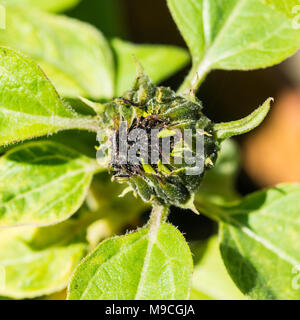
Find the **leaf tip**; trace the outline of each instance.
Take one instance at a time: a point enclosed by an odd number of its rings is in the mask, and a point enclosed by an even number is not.
[[[136,71],[137,77],[143,76],[145,72],[143,67],[140,62],[139,62],[134,54],[133,53],[132,58],[136,66]]]
[[[240,135],[251,131],[257,127],[263,122],[270,110],[271,106],[271,102],[273,102],[275,98],[269,97],[264,103],[248,116],[242,119],[235,121],[224,123],[219,123],[214,125],[215,133],[217,140],[220,142],[233,136]]]

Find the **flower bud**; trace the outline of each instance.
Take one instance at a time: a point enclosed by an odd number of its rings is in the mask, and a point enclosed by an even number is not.
[[[117,98],[98,109],[102,109],[101,118],[102,128],[109,131],[109,138],[103,140],[103,130],[99,130],[98,137],[101,141],[100,146],[105,147],[109,151],[107,155],[108,165],[114,180],[124,183],[128,183],[134,193],[147,202],[157,202],[163,205],[173,205],[184,208],[189,208],[196,211],[193,204],[194,194],[201,182],[206,171],[214,166],[217,159],[220,144],[225,138],[251,130],[259,124],[265,117],[270,107],[270,99],[252,114],[244,119],[230,123],[215,124],[203,114],[201,101],[196,98],[192,91],[190,95],[178,95],[169,88],[155,86],[141,68],[132,89],[128,91],[121,97]]]

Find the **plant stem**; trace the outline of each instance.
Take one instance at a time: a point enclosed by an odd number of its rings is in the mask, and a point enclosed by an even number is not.
[[[69,122],[69,129],[73,129],[86,130],[92,132],[97,132],[99,129],[99,125],[98,120],[95,116],[95,118],[86,118],[70,119]]]
[[[154,204],[152,210],[152,211],[149,222],[150,229],[150,233],[152,229],[157,230],[155,229],[159,228],[160,224],[165,222],[167,219],[169,211],[169,206],[165,206]]]
[[[188,94],[192,89],[195,94],[209,72],[210,70],[210,63],[204,59],[200,64],[193,66],[193,67],[186,78],[181,86],[178,90],[178,93],[184,94]]]

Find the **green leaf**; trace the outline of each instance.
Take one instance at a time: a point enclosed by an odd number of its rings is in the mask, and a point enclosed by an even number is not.
[[[178,230],[169,224],[164,223],[160,225],[154,234],[150,232],[148,227],[127,235],[106,240],[99,245],[76,269],[69,286],[68,299],[74,300],[85,299],[96,299],[100,300],[113,299],[123,299],[127,300],[138,299],[188,299],[189,287],[192,270],[192,260],[190,251],[183,237]]]
[[[199,243],[195,243],[191,248],[194,256],[195,269],[193,274],[192,283],[193,297],[202,300],[244,300],[245,298],[235,285],[228,274],[221,257],[217,236],[214,236],[207,241]]]
[[[84,235],[85,230],[82,226],[81,221],[70,219],[69,220],[54,226],[41,228],[29,227],[2,229],[0,232],[0,268],[4,276],[3,284],[0,288],[0,294],[14,298],[31,298],[48,294],[61,290],[66,287],[69,279],[74,269],[86,253],[87,244]]]
[[[226,123],[220,123],[213,125],[216,133],[216,138],[221,141],[222,141],[236,135],[240,135],[248,132],[254,129],[260,125],[267,115],[270,109],[270,104],[273,98],[268,98],[262,106],[258,108],[252,113],[248,116],[244,118],[239,120]]]
[[[264,0],[264,4],[265,3],[275,9],[287,15],[288,17],[293,18],[299,13],[299,10],[295,10],[297,9],[296,7],[300,5],[299,0],[283,0],[285,1],[279,0]]]
[[[116,95],[120,95],[130,88],[136,77],[136,66],[133,57],[137,59],[145,69],[148,76],[156,83],[158,83],[164,80],[182,68],[189,62],[189,55],[186,50],[178,47],[163,45],[138,45],[123,41],[119,39],[114,39],[112,42],[112,46],[115,52],[117,62],[116,91]]]
[[[33,225],[46,225],[59,222],[68,218],[78,210],[84,200],[93,175],[97,169],[97,165],[96,161],[80,154],[75,151],[57,143],[48,141],[39,141],[21,145],[7,152],[0,160],[0,226]]]
[[[6,48],[0,48],[0,146],[36,137],[54,133],[64,129],[77,129],[96,130],[97,126],[97,121],[89,117],[80,117],[67,107],[64,104],[57,94],[54,88],[40,68],[31,60],[20,53],[14,50]]]
[[[20,5],[31,6],[36,7],[43,10],[51,12],[59,12],[63,11],[67,9],[70,9],[77,5],[80,1],[81,0],[53,0],[49,1],[33,0],[1,0],[0,3],[7,4],[15,4]]]
[[[242,292],[254,299],[280,299],[300,300],[300,290],[294,285],[297,278],[296,272],[300,264],[299,244],[300,240],[300,185],[296,184],[282,185],[277,187],[255,193],[247,197],[238,205],[224,209],[221,237],[221,253],[229,273]]]
[[[50,137],[49,136],[49,140],[57,142],[63,144],[68,147],[73,149],[80,153],[85,155],[91,158],[96,158],[96,155],[97,151],[95,147],[96,147],[96,137],[94,133],[89,132],[85,131],[74,130],[70,130],[68,131],[60,132]]]
[[[87,96],[95,99],[106,98],[111,98],[113,94],[113,61],[110,49],[105,39],[102,34],[90,25],[71,18],[51,14],[32,8],[30,8],[6,5],[6,15],[7,25],[6,29],[0,31],[0,44],[18,49],[34,59],[42,68],[53,82],[55,86],[63,96],[68,97]]]
[[[233,140],[229,139],[224,141],[221,145],[221,149],[215,167],[208,171],[205,176],[196,195],[196,201],[209,201],[218,204],[222,204],[240,199],[235,188],[235,182],[240,163],[240,151],[237,144]]]
[[[207,73],[213,69],[238,70],[246,70],[267,67],[278,63],[295,53],[300,44],[300,29],[293,28],[292,19],[283,12],[273,8],[263,0],[167,0],[170,10],[193,56],[193,69],[180,90],[185,91],[193,87],[197,88]],[[279,6],[279,1],[267,1],[269,2]],[[280,2],[294,3],[288,0]]]
[[[128,17],[125,12],[128,7],[128,3],[118,0],[102,0],[100,1],[90,1],[88,6],[83,7],[85,8],[84,13],[89,16],[89,21],[95,26],[101,30],[107,37],[111,39],[115,37],[127,38],[129,34],[129,28]],[[82,15],[82,11],[79,7],[75,14],[80,18]]]

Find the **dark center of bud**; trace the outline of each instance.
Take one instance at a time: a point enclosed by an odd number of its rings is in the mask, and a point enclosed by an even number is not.
[[[114,132],[113,140],[112,144],[114,148],[113,152],[114,156],[110,164],[114,178],[117,179],[129,178],[134,175],[144,175],[145,173],[150,171],[154,174],[159,175],[158,163],[164,163],[168,165],[169,154],[163,154],[163,141],[169,138],[170,153],[172,153],[174,145],[174,137],[163,138],[158,136],[162,131],[167,128],[168,124],[163,119],[157,115],[150,115],[145,117],[139,117],[134,119],[130,127],[126,129],[126,135],[121,133],[120,132],[120,128]],[[127,154],[127,161],[125,161],[124,150]],[[124,144],[128,144],[125,151]],[[128,158],[128,152],[132,156]],[[144,134],[140,134],[141,131]]]

